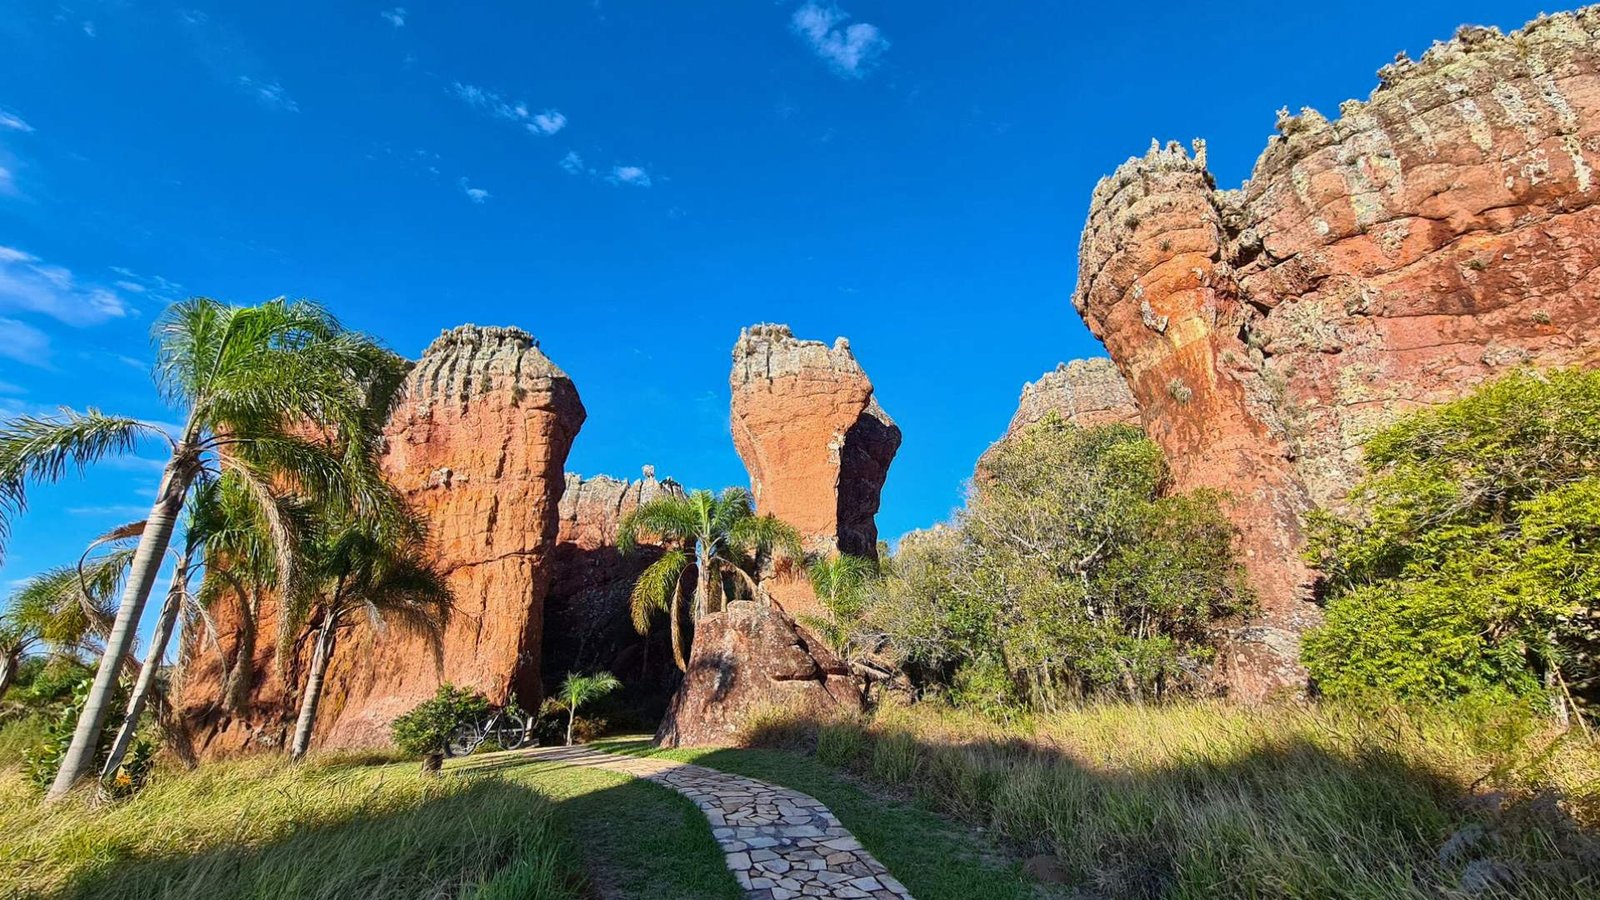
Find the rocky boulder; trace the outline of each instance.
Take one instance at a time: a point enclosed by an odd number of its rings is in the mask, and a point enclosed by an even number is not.
[[[760,601],[738,601],[698,621],[688,672],[656,734],[656,743],[662,747],[734,745],[753,712],[771,708],[824,718],[863,711],[862,694],[843,660],[809,635],[778,605]]]
[[[1467,27],[1414,62],[1402,56],[1379,72],[1380,84],[1367,101],[1347,101],[1334,121],[1311,110],[1280,114],[1279,130],[1242,190],[1218,191],[1207,169],[1203,142],[1190,154],[1174,143],[1129,161],[1096,187],[1082,241],[1075,305],[1127,379],[1149,433],[1167,452],[1179,489],[1207,486],[1227,490],[1261,611],[1224,659],[1235,694],[1251,699],[1303,683],[1297,660],[1299,633],[1317,620],[1312,573],[1303,563],[1302,515],[1316,505],[1338,506],[1359,470],[1362,442],[1405,411],[1451,399],[1517,366],[1593,365],[1600,360],[1600,285],[1589,275],[1600,261],[1600,184],[1600,9],[1542,17],[1515,34]]]

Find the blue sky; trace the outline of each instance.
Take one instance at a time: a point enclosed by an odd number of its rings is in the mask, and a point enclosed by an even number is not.
[[[1206,138],[1219,183],[1237,186],[1265,145],[1279,107],[1324,109],[1371,91],[1376,69],[1404,49],[1414,56],[1464,22],[1516,27],[1539,11],[1527,2],[1124,4],[889,2],[588,2],[194,4],[0,1],[0,416],[70,404],[170,420],[150,389],[148,327],[166,301],[196,293],[242,303],[283,295],[321,299],[344,319],[413,358],[440,329],[468,321],[526,327],[575,381],[590,413],[568,470],[631,476],[646,462],[694,487],[745,482],[727,427],[729,350],[742,325],[779,320],[809,339],[847,335],[906,437],[885,491],[879,527],[889,538],[947,517],[978,454],[1005,428],[1022,385],[1063,360],[1103,353],[1070,307],[1078,236],[1094,181],[1157,139]],[[33,509],[16,523],[0,587],[75,556],[94,533],[144,514],[160,463],[136,458],[33,494]]]

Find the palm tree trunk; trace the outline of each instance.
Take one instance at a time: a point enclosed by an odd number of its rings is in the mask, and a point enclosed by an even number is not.
[[[14,679],[16,671],[20,663],[19,655],[8,653],[0,656],[0,700],[3,700]]]
[[[253,662],[256,645],[257,626],[260,610],[260,590],[253,590],[249,602],[240,597],[239,606],[243,617],[236,632],[236,642],[233,665],[229,668],[223,690],[223,708],[230,713],[238,714],[244,710],[254,678]]]
[[[315,646],[307,682],[291,746],[291,760],[299,760],[307,751],[314,725],[327,667],[333,650],[336,621],[336,617],[331,610],[322,623]]]
[[[134,557],[119,608],[86,703],[79,716],[72,740],[46,797],[51,802],[63,799],[80,778],[91,768],[105,718],[116,690],[123,659],[128,656],[135,639],[138,623],[169,544],[187,492],[196,470],[196,461],[185,443],[178,447],[166,467],[157,498],[149,514]]]
[[[682,636],[681,609],[683,605],[681,578],[674,590],[669,617],[670,625],[670,639],[672,643],[673,653],[675,663],[681,672],[687,673],[687,662],[684,654]]]
[[[101,770],[101,779],[110,778],[121,765],[134,736],[158,671],[165,656],[182,605],[188,566],[187,554],[181,556],[175,566],[167,597],[155,630],[152,635],[150,647],[129,700],[124,719],[109,755]]]
[[[573,742],[572,738],[576,706],[575,704],[569,704],[568,708],[569,718],[566,733],[566,746],[571,746]]]

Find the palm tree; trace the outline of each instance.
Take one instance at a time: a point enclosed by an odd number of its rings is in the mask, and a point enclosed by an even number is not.
[[[702,489],[683,496],[663,495],[646,502],[627,515],[619,525],[618,546],[625,553],[631,552],[643,535],[652,535],[672,546],[641,573],[632,591],[630,603],[633,624],[641,635],[648,632],[652,611],[668,610],[674,658],[680,671],[687,671],[680,614],[684,580],[692,552],[696,579],[692,619],[721,610],[724,592],[723,577],[737,574],[754,598],[760,596],[759,588],[745,566],[758,565],[761,558],[776,549],[793,558],[801,555],[798,532],[772,516],[755,517],[748,492],[740,488],[726,488],[719,496]]]
[[[316,636],[291,749],[291,759],[300,760],[308,749],[327,670],[341,626],[351,625],[355,614],[363,611],[376,629],[395,624],[429,638],[439,653],[442,626],[449,613],[452,593],[441,575],[421,559],[425,543],[420,525],[405,515],[353,517],[334,513],[324,520],[306,552],[306,584],[284,604],[284,617],[280,629],[280,659],[290,657],[296,637],[314,626]]]
[[[864,586],[879,573],[879,564],[873,558],[840,553],[814,561],[808,568],[809,579],[820,603],[838,620],[847,621],[859,617],[862,607]]]
[[[119,559],[84,564],[77,568],[62,566],[27,579],[13,594],[0,618],[0,700],[6,695],[23,658],[39,650],[66,655],[96,652],[111,620],[109,597],[114,595],[125,567]]]
[[[584,676],[569,672],[559,689],[555,698],[556,704],[567,712],[568,718],[565,743],[569,746],[573,744],[573,729],[576,713],[579,707],[621,688],[621,682],[609,672],[601,672]]]
[[[70,469],[81,470],[108,455],[133,449],[142,438],[165,437],[170,451],[154,503],[148,515],[96,676],[48,799],[61,799],[88,769],[116,686],[119,664],[133,645],[135,631],[193,482],[204,472],[234,471],[269,511],[277,506],[268,500],[286,483],[314,496],[338,496],[358,509],[375,476],[365,464],[377,437],[367,414],[367,401],[375,386],[386,389],[399,383],[403,364],[369,338],[346,330],[316,303],[275,300],[253,307],[233,307],[205,297],[173,304],[154,327],[157,383],[165,399],[181,413],[182,424],[173,437],[138,419],[67,410],[54,419],[24,416],[0,425],[0,540],[8,535],[9,518],[25,509],[28,483],[57,481]]]

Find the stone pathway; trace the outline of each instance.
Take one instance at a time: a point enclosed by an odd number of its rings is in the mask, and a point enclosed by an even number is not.
[[[667,786],[691,799],[706,816],[731,870],[750,900],[806,900],[810,898],[837,898],[841,900],[910,900],[911,894],[874,859],[823,804],[808,795],[756,780],[704,767],[669,760],[602,753],[578,746],[520,751],[539,761],[594,767],[619,772]]]

